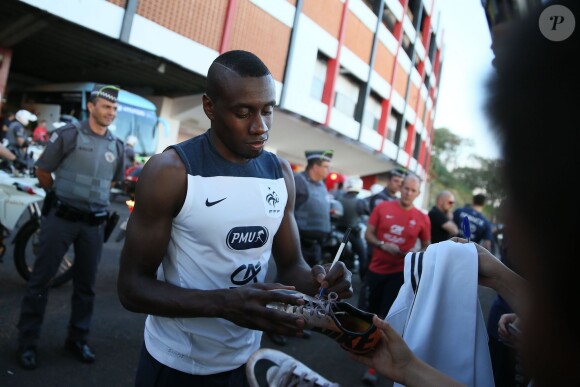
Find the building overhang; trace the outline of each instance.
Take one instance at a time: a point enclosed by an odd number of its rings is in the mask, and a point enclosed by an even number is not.
[[[356,175],[361,176],[380,174],[398,166],[396,163],[387,156],[331,129],[327,128],[287,110],[276,108],[272,126],[266,148],[293,164],[305,166],[306,162],[304,151],[316,149],[332,149],[334,154],[331,164],[332,170],[348,176]],[[201,95],[179,98],[174,106],[173,113],[181,119],[179,134],[179,142],[202,133],[210,127],[210,122],[203,111],[201,104]],[[179,100],[187,101],[190,109],[182,109],[186,104],[181,104]]]

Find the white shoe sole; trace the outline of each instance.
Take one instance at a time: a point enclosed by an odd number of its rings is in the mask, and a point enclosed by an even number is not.
[[[246,364],[246,374],[250,387],[283,387],[294,386],[298,387],[302,386],[325,387],[340,387],[340,385],[329,381],[296,359],[280,351],[267,348],[262,348],[257,351],[251,356]],[[261,360],[268,360],[274,364],[266,370],[266,384],[259,384],[255,374],[256,364]]]

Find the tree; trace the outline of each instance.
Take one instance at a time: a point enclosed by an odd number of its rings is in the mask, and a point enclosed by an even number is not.
[[[478,156],[474,156],[479,166],[478,168],[468,167],[457,168],[454,172],[454,176],[462,182],[473,191],[477,189],[483,190],[488,198],[489,207],[489,213],[492,217],[497,215],[497,208],[502,200],[504,199],[506,194],[501,174],[501,160],[495,160],[483,158]]]
[[[451,132],[446,128],[434,129],[434,137],[431,151],[432,153],[429,174],[429,181],[433,183],[431,189],[432,195],[436,195],[435,191],[438,189],[448,189],[457,185],[457,182],[452,173],[453,169],[457,165],[457,161],[460,150],[467,141]]]
[[[471,146],[472,144],[471,140],[465,139],[453,133],[447,128],[434,129],[434,138],[432,148],[432,158],[435,157],[441,162],[446,169],[452,171],[458,166],[458,158],[461,148],[467,146]]]
[[[490,205],[486,207],[486,213],[492,217],[496,214],[500,201],[504,198],[505,192],[500,173],[501,164],[500,160],[487,159],[479,156],[473,156],[475,168],[466,166],[458,167],[459,154],[463,147],[472,147],[472,142],[454,134],[446,128],[439,128],[434,131],[434,136],[429,174],[430,187],[429,202],[433,205],[436,194],[443,190],[450,190],[455,194],[458,205],[471,202],[474,191],[479,190],[484,191],[489,200]]]

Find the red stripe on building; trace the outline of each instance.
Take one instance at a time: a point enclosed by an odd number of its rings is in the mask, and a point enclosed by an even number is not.
[[[341,48],[343,44],[346,24],[346,18],[348,10],[348,4],[349,0],[345,0],[340,23],[337,47],[336,57],[329,59],[327,67],[326,80],[321,101],[328,106],[325,121],[325,125],[328,126],[330,121],[332,108],[333,108],[336,82],[340,67],[340,58]]]
[[[219,50],[220,54],[225,52],[229,50],[231,39],[231,33],[233,26],[235,12],[237,5],[237,0],[229,0],[226,12],[223,30],[222,37]]]
[[[388,126],[387,128],[388,119],[390,115],[392,107],[391,101],[393,94],[397,72],[397,60],[398,54],[402,45],[403,29],[403,20],[407,12],[409,0],[399,0],[403,6],[403,15],[400,21],[395,24],[393,35],[397,40],[397,47],[394,54],[394,62],[390,82],[391,87],[389,97],[382,100],[382,106],[381,117],[379,121],[378,133],[382,135],[383,138],[380,145],[380,149],[381,153],[384,147],[384,142],[388,135]]]

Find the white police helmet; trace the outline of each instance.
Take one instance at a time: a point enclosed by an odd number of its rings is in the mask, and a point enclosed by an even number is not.
[[[344,187],[346,192],[359,192],[361,191],[363,187],[363,180],[357,177],[353,177],[348,179],[347,180]]]
[[[130,135],[126,138],[125,143],[131,146],[135,146],[138,142],[138,141],[137,137],[133,135]]]
[[[37,116],[26,110],[23,109],[16,112],[15,116],[16,120],[18,120],[22,125],[26,126],[28,125],[30,121],[37,121]]]

